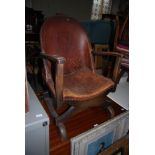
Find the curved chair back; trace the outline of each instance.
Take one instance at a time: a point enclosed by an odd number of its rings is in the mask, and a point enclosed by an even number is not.
[[[93,71],[93,65],[91,55],[91,47],[87,34],[79,22],[78,22],[72,18],[59,15],[60,16],[55,16],[50,18],[45,21],[41,29],[41,36],[40,34],[42,52],[51,55],[56,55],[64,57],[66,61],[64,65],[64,74],[68,74],[76,71],[80,69],[85,67],[89,68]]]

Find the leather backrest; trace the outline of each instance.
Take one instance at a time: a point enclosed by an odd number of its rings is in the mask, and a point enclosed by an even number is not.
[[[50,18],[46,20],[42,26],[40,35],[42,52],[43,52],[50,55],[56,55],[64,57],[66,60],[64,67],[64,73],[66,74],[70,73],[75,72],[75,71],[85,67],[89,68],[93,71],[93,65],[91,55],[91,46],[86,32],[79,22],[72,18],[58,15],[60,16],[58,16],[50,17]]]

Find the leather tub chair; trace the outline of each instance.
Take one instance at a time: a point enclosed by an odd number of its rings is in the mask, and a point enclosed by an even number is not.
[[[104,99],[108,92],[113,88],[114,84],[112,80],[100,75],[97,75],[95,72],[93,59],[92,52],[94,56],[97,53],[92,51],[91,45],[86,32],[79,22],[73,18],[60,15],[56,15],[58,16],[51,17],[46,20],[42,26],[40,35],[41,43],[41,56],[43,59],[43,78],[47,87],[49,91],[50,96],[45,98],[45,100],[54,119],[55,123],[59,130],[62,140],[67,139],[67,132],[65,127],[64,122],[68,119],[73,115],[86,108],[94,106],[98,106],[105,107],[110,111],[111,117],[114,116],[114,112],[111,106],[106,104],[105,103]],[[101,56],[107,55],[111,55],[117,57],[116,66],[114,72],[114,78],[116,78],[117,71],[119,68],[119,64],[121,57],[120,55],[112,52],[99,52]],[[52,98],[54,102],[51,102]],[[63,108],[66,106],[68,108]]]

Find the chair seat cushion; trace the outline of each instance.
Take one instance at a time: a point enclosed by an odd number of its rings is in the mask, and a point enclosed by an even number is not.
[[[98,75],[95,73],[94,73],[88,69],[85,68],[71,74],[67,75],[64,76],[64,86],[63,97],[65,101],[83,101],[88,100],[97,96],[103,93],[112,87],[114,84],[111,80],[102,76]]]

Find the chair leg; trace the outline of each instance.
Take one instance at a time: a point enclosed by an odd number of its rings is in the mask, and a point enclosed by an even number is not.
[[[46,102],[51,115],[53,116],[51,117],[54,117],[57,128],[58,127],[62,142],[63,140],[67,140],[67,132],[64,124],[62,123],[69,118],[73,113],[75,111],[75,107],[72,106],[67,109],[63,114],[59,115],[58,114],[56,111],[52,102],[52,99],[48,97],[46,97],[45,100]]]
[[[63,122],[69,118],[73,113],[75,111],[75,107],[74,106],[70,106],[72,107],[68,107],[70,108],[66,110],[63,114],[56,118],[56,124],[62,123]]]
[[[60,136],[61,134],[61,139],[62,141],[67,140],[67,134],[65,126],[63,123],[58,123],[57,126],[59,130]]]
[[[107,108],[107,110],[108,110],[110,114],[110,118],[113,118],[115,116],[115,112],[112,106],[110,104]]]
[[[61,135],[61,139],[62,141],[67,140],[68,136],[67,137],[67,132],[64,124],[62,123],[69,118],[73,113],[75,111],[75,107],[71,106],[70,108],[66,110],[63,114],[58,116],[55,120],[56,122],[56,126],[58,127],[60,135]]]
[[[120,73],[117,78],[116,83],[116,85],[119,84],[121,78],[125,72],[124,69],[121,69]]]
[[[46,97],[44,98],[50,112],[50,113],[55,120],[57,117],[59,117],[58,113],[56,111],[52,102],[52,99],[48,97]]]
[[[110,118],[113,118],[115,116],[115,112],[112,106],[111,105],[111,101],[110,101],[107,99],[105,99],[104,103],[104,107],[103,105],[104,109],[105,109],[109,112],[110,116]]]

